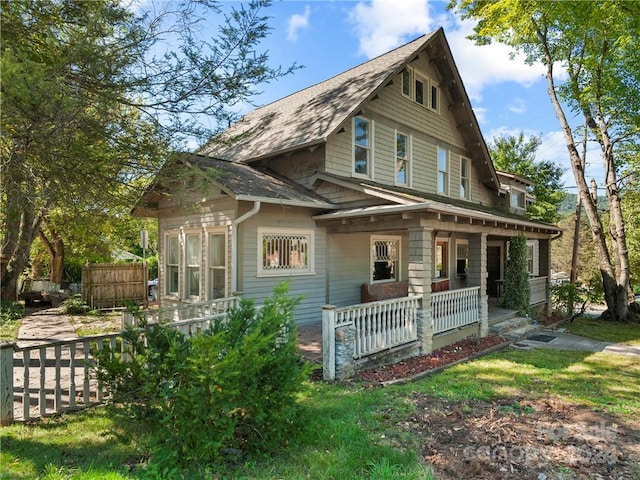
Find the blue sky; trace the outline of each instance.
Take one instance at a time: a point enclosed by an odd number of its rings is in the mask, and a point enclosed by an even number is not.
[[[255,99],[255,105],[265,104],[323,80],[405,43],[421,35],[443,27],[484,137],[487,142],[500,135],[518,134],[523,130],[527,138],[531,135],[542,135],[542,144],[538,151],[538,160],[550,160],[561,164],[566,170],[564,181],[567,191],[575,193],[574,181],[563,136],[546,91],[547,86],[542,65],[527,65],[520,55],[512,59],[508,48],[503,45],[477,46],[466,38],[472,31],[473,23],[446,9],[446,2],[435,0],[372,0],[352,1],[340,0],[324,1],[277,0],[266,12],[270,17],[271,33],[264,43],[269,52],[273,64],[289,65],[295,62],[305,67],[294,74],[264,87],[262,94]],[[603,176],[597,145],[590,145],[588,156],[587,180],[594,176],[599,181]]]

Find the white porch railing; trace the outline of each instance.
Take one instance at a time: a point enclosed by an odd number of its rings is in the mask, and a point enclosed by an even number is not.
[[[477,323],[479,323],[481,318],[480,311],[480,287],[471,287],[467,288],[432,293],[431,298],[431,305],[434,329],[432,333],[436,334]]]
[[[533,305],[546,302],[547,300],[547,281],[548,277],[544,276],[545,277],[530,277],[529,281],[530,289],[530,304]]]
[[[420,296],[405,297],[361,304],[338,308],[331,311],[335,314],[333,323],[334,329],[342,326],[353,325],[355,330],[355,339],[353,349],[353,357],[358,358],[413,341],[417,339],[417,312]],[[335,335],[335,331],[329,335]]]
[[[233,296],[228,297],[187,304],[182,304],[154,309],[145,310],[135,314],[128,312],[123,312],[123,326],[132,325],[137,325],[141,317],[143,317],[147,325],[157,323],[179,322],[183,320],[212,317],[218,314],[223,313],[236,306],[240,297]]]

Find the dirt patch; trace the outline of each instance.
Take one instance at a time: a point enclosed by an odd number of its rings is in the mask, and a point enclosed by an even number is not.
[[[629,423],[612,416],[555,399],[530,400],[511,400],[498,403],[489,403],[478,401],[462,404],[453,403],[416,393],[411,398],[416,413],[397,423],[398,428],[411,432],[420,441],[417,447],[426,463],[433,467],[436,478],[445,480],[476,479],[593,480],[597,479],[636,480],[640,472],[640,422]]]
[[[442,366],[449,365],[487,350],[505,342],[500,336],[490,336],[479,339],[469,339],[458,342],[433,352],[431,354],[414,357],[391,365],[386,365],[363,371],[358,376],[360,379],[371,382],[386,382],[399,379],[405,379],[413,376]]]
[[[92,335],[114,333],[122,331],[122,314],[119,312],[112,312],[101,315],[70,315],[68,317],[74,329],[81,335]]]

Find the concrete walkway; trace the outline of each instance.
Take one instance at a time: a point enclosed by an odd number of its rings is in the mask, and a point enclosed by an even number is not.
[[[606,342],[594,340],[569,333],[562,329],[556,330],[543,330],[525,339],[518,341],[512,345],[516,348],[526,349],[541,348],[563,350],[585,351],[590,352],[600,352],[640,358],[640,347],[618,343]]]
[[[49,308],[49,309],[37,311],[23,318],[22,323],[17,336],[17,346],[24,347],[41,344],[52,340],[71,339],[78,337],[67,315],[63,314],[61,308]]]

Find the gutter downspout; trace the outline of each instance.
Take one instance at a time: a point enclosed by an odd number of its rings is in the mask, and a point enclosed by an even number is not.
[[[238,225],[244,221],[258,213],[261,207],[261,201],[254,201],[254,207],[238,218],[232,221],[232,234],[231,257],[232,270],[231,289],[231,294],[233,295],[237,292],[238,270]]]

